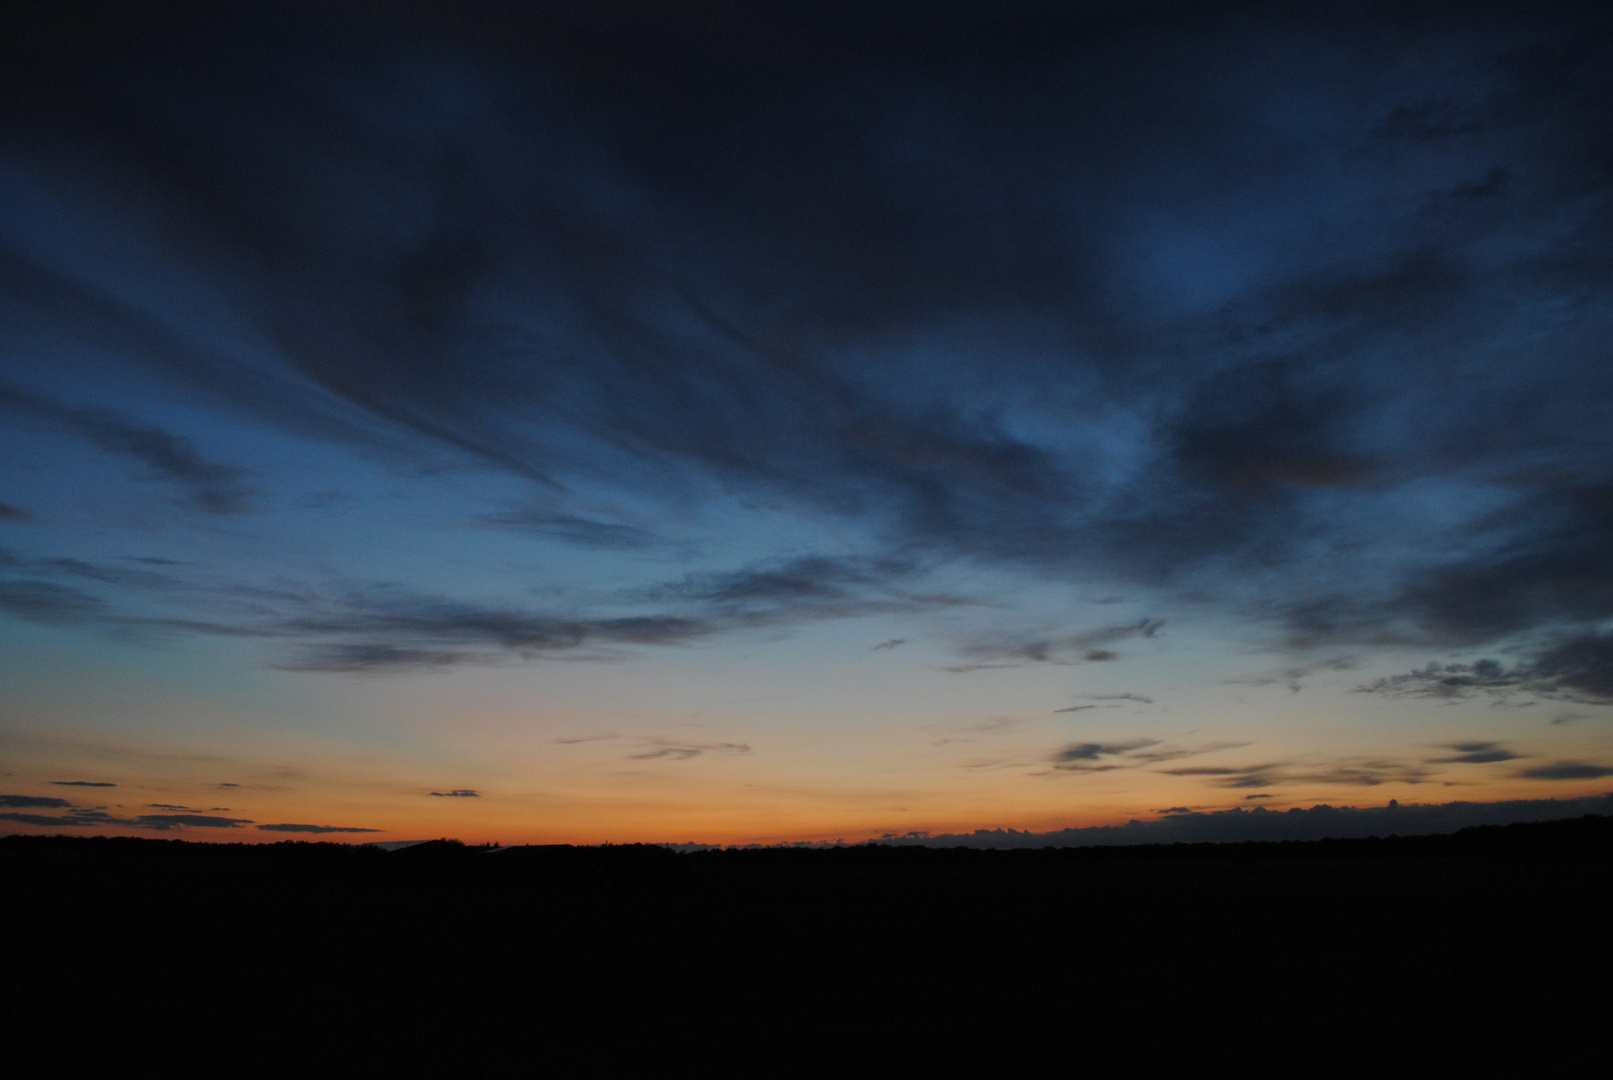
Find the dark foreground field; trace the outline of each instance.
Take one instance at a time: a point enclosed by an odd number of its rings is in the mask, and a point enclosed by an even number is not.
[[[989,1059],[1037,1046],[1075,1062],[1119,1054],[1139,1065],[1185,1052],[1222,1069],[1308,1071],[1350,1060],[1387,1066],[1475,1053],[1587,1068],[1599,1059],[1608,1015],[1609,885],[1613,883],[1613,818],[1470,829],[1451,836],[1295,843],[989,851],[875,847],[678,853],[648,847],[476,849],[437,843],[391,852],[332,844],[212,845],[150,839],[0,838],[4,955],[0,1008],[17,1036],[71,1026],[86,1036],[52,1046],[62,1065],[82,1055],[194,1054],[230,1072],[243,1061],[344,1060],[449,1069],[493,1048],[516,1049],[556,1065],[628,1057],[793,1062],[852,1054],[862,1063]],[[92,1033],[118,1031],[111,1049]]]

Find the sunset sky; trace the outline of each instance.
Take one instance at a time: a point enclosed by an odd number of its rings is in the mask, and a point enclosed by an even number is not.
[[[1613,790],[1613,29],[1606,5],[815,3],[40,3],[6,4],[0,50],[0,830],[234,839],[773,842],[1106,824],[1184,811],[1583,797]]]

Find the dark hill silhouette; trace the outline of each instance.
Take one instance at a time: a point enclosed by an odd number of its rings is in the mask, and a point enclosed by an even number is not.
[[[86,986],[107,987],[132,1033],[119,1054],[170,1053],[175,1030],[215,1063],[285,1052],[288,1066],[344,1045],[344,1068],[458,1071],[494,1039],[534,1067],[597,1072],[603,1061],[635,1056],[720,1067],[726,1057],[786,1066],[812,1056],[871,1070],[932,1061],[989,1066],[1016,1045],[1174,1057],[1373,1063],[1389,1047],[1406,1068],[1447,1062],[1453,1048],[1482,1046],[1494,1066],[1508,1060],[1508,1033],[1526,1033],[1532,1067],[1588,1067],[1605,1012],[1597,988],[1613,955],[1604,926],[1613,869],[1613,817],[1470,828],[1448,835],[1319,841],[998,850],[877,845],[708,851],[685,854],[647,845],[479,848],[442,840],[396,850],[333,843],[207,844],[149,838],[0,837],[0,917],[7,932],[0,1010],[24,1034],[84,1005]]]

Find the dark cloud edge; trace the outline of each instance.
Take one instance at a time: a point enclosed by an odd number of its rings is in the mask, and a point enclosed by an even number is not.
[[[1132,820],[1123,825],[1080,827],[1040,833],[1007,829],[981,829],[968,834],[884,835],[871,842],[934,847],[1015,848],[1133,845],[1137,844],[1348,839],[1395,835],[1428,835],[1453,832],[1467,827],[1565,819],[1592,814],[1613,815],[1613,793],[1575,798],[1401,805],[1393,801],[1386,807],[1337,807],[1325,804],[1276,812],[1263,806],[1212,811],[1173,812],[1154,820]]]

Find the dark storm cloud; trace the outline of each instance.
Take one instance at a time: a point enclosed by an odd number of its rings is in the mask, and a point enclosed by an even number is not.
[[[0,177],[12,208],[0,236],[9,353],[107,351],[241,414],[413,460],[470,459],[532,481],[555,508],[486,522],[606,550],[650,543],[633,527],[565,508],[576,484],[610,484],[686,502],[712,490],[759,492],[799,510],[864,523],[904,557],[966,558],[1065,580],[1126,579],[1225,603],[1305,646],[1332,642],[1476,644],[1613,617],[1609,332],[1613,327],[1613,64],[1607,13],[1581,5],[1409,10],[1353,6],[826,4],[680,8],[628,5],[412,5],[406,13],[339,5],[239,4],[209,19],[180,4],[118,8],[95,36],[70,4],[53,33],[7,33]],[[422,667],[476,653],[696,639],[721,623],[710,614],[613,627],[600,618],[495,617],[462,609],[354,616],[298,664],[344,670]],[[31,408],[218,512],[244,508],[247,476],[143,421],[38,397]],[[829,614],[902,599],[837,567],[778,566],[688,581],[678,600],[730,608],[807,604]],[[1114,660],[1117,650],[1055,632],[972,646],[977,665]],[[69,595],[0,596],[0,602],[63,621],[88,618]],[[1608,696],[1593,662],[1564,658],[1561,692]]]
[[[264,831],[287,833],[307,833],[318,834],[341,833],[375,833],[383,830],[366,828],[326,826],[307,824],[284,823],[276,824],[255,825],[256,829]]]
[[[0,794],[0,807],[17,809],[30,808],[63,808],[71,806],[70,802],[64,799],[49,797],[8,794]]]

